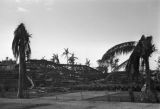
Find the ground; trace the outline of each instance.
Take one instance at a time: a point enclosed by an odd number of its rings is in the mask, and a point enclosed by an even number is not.
[[[79,92],[64,94],[57,95],[53,96],[36,98],[28,99],[16,99],[0,98],[0,109],[54,109],[52,108],[57,109],[160,109],[160,104],[159,104],[153,103],[155,104],[149,103],[139,103],[121,102],[110,102],[103,100],[92,100],[92,98],[97,98],[110,95],[120,93],[118,92],[97,91],[86,91],[84,92]]]

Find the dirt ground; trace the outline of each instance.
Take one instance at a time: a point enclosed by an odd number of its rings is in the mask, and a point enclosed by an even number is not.
[[[85,92],[80,92],[64,94],[52,96],[46,97],[37,98],[29,99],[14,99],[0,98],[0,109],[160,109],[160,104],[153,103],[155,104],[149,103],[139,103],[121,102],[116,102],[100,101],[93,101],[89,100],[89,98],[93,98],[95,97],[108,95],[116,93],[119,93],[117,92],[96,91],[87,91]]]

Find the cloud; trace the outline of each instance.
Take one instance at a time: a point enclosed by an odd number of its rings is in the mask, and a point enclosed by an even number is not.
[[[20,12],[29,12],[29,10],[25,8],[21,7],[17,7],[17,11]]]

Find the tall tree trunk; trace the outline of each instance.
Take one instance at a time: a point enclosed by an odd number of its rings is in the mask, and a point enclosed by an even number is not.
[[[134,71],[133,64],[131,64],[131,70],[130,68],[128,74],[129,72],[129,79],[128,77],[129,81],[129,91],[128,89],[129,93],[129,94],[131,102],[132,102],[136,101],[134,99],[133,86],[133,76],[132,78]]]
[[[18,86],[18,95],[17,93],[18,98],[24,98],[24,83],[25,69],[25,53],[24,44],[21,44],[19,48],[20,52],[19,63],[19,73]]]
[[[146,70],[146,79],[147,89],[150,90],[151,90],[151,81],[150,80],[151,78],[149,66],[149,59],[147,58],[145,58]]]

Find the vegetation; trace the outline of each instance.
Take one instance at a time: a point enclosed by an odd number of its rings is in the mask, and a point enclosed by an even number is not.
[[[69,53],[70,55],[69,50],[68,48],[65,49],[64,47],[64,51],[62,55],[66,57],[67,61],[67,65],[69,60]]]
[[[85,64],[86,66],[90,66],[90,61],[87,57],[86,60]]]
[[[156,100],[158,101],[156,94],[153,88],[151,88],[151,77],[149,65],[149,58],[151,55],[155,50],[155,48],[153,44],[152,43],[152,36],[145,37],[143,34],[141,38],[135,46],[135,42],[128,42],[120,44],[115,46],[110,49],[103,55],[102,60],[104,62],[112,58],[116,55],[119,54],[129,53],[129,52],[133,51],[131,55],[130,56],[129,60],[127,61],[126,70],[128,72],[129,82],[129,86],[130,86],[129,90],[129,94],[131,98],[131,101],[134,101],[133,86],[133,82],[137,82],[138,81],[139,73],[140,75],[139,70],[140,60],[145,60],[144,61],[146,71],[146,85],[147,83],[146,93],[151,92],[153,92]],[[148,94],[147,94],[148,96],[150,95]]]
[[[25,61],[29,59],[30,57],[31,52],[30,45],[30,41],[29,39],[31,36],[27,31],[25,28],[24,24],[22,22],[16,29],[14,33],[14,38],[12,44],[12,48],[13,54],[17,61],[19,57],[19,73],[18,88],[18,95],[17,93],[18,98],[24,98],[23,92],[25,87],[24,79],[25,79],[26,68]]]
[[[158,64],[157,69],[158,70],[160,71],[160,57],[159,55],[157,62],[157,66]]]
[[[58,54],[53,54],[51,61],[52,61],[57,64],[61,64],[60,63],[59,59]]]
[[[69,64],[74,65],[75,64],[75,60],[79,58],[75,57],[75,55],[76,54],[72,53],[68,60]]]
[[[28,33],[23,22],[14,30],[14,38],[12,44],[12,48],[13,54],[17,62],[19,62],[18,90],[17,95],[18,98],[24,98],[24,92],[27,88],[26,79],[29,80],[33,87],[34,85],[32,80],[27,74],[26,67],[30,68],[29,71],[30,72],[38,71],[32,75],[35,78],[40,78],[44,84],[39,84],[38,86],[47,86],[50,87],[51,85],[54,90],[53,86],[62,86],[62,87],[66,86],[74,90],[102,90],[128,90],[131,102],[135,102],[135,96],[134,91],[140,91],[142,84],[146,84],[146,88],[144,92],[146,98],[142,100],[149,102],[151,97],[154,97],[155,101],[159,103],[158,96],[156,90],[157,86],[155,86],[155,81],[152,77],[149,62],[149,58],[155,50],[155,46],[152,42],[152,36],[146,36],[142,35],[142,36],[138,42],[134,41],[126,42],[116,45],[108,50],[103,56],[102,58],[97,61],[98,65],[97,70],[90,67],[90,61],[87,57],[86,60],[85,65],[79,65],[75,64],[77,59],[74,53],[70,53],[68,48],[64,49],[62,55],[66,57],[67,64],[60,64],[60,62],[58,54],[53,54],[51,60],[52,61],[47,61],[44,56],[37,65],[36,60],[30,60],[31,52],[30,44],[30,40],[31,34]],[[104,80],[109,78],[113,75],[107,76],[110,67],[112,74],[116,74],[118,69],[125,67],[125,74],[127,71],[127,82],[121,78],[122,81],[117,84],[105,84]],[[129,59],[118,65],[119,60],[116,56],[123,54],[127,54],[131,53]],[[160,57],[157,62],[158,66],[157,69],[160,70]],[[139,79],[146,80],[139,85]],[[73,84],[67,86],[66,83]],[[124,85],[122,82],[129,83]],[[7,56],[6,60],[9,61],[9,59]],[[142,74],[143,70],[146,74]],[[115,80],[112,78],[113,82]],[[119,81],[119,79],[116,80]]]

